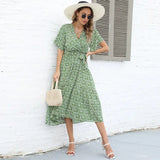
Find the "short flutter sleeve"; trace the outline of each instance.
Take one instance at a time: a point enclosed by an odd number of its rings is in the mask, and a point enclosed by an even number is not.
[[[65,25],[62,25],[57,35],[55,40],[54,41],[54,42],[58,48],[64,51],[64,49],[66,38]]]
[[[92,33],[91,43],[89,45],[90,51],[95,51],[97,48],[99,43],[103,41],[104,40],[102,36],[101,36],[96,28],[95,27]]]

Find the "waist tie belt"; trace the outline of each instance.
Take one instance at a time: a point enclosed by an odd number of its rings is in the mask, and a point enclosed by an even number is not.
[[[74,82],[69,79],[75,80],[73,81],[75,82],[78,76],[81,72],[87,72],[88,68],[88,66],[87,61],[86,63],[87,58],[85,53],[77,52],[78,53],[74,52],[75,53],[71,52],[65,52],[63,56],[65,56],[66,60],[67,58],[67,62],[68,64],[70,58],[73,62],[74,63],[71,63],[70,71],[69,72],[65,78],[65,82],[63,84],[64,86],[68,86],[72,88],[73,88],[75,83],[72,83]]]
[[[76,55],[74,51],[74,53],[72,52],[69,53],[68,51],[64,54],[67,56],[75,56],[75,58],[79,58],[78,59],[81,64],[79,67],[81,67],[78,69],[84,69],[88,68],[87,59],[86,54],[84,53],[77,52]],[[82,65],[83,68],[81,68]],[[68,52],[68,53],[67,54],[67,52]]]
[[[85,54],[82,54],[78,55],[78,58],[82,64],[82,65],[84,68],[88,68],[88,65],[86,61],[87,61],[87,58]]]

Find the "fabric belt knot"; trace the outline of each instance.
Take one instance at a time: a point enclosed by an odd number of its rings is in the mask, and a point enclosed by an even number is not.
[[[86,54],[80,54],[78,58],[81,60],[82,65],[84,68],[88,68],[87,62],[86,61],[87,59]]]

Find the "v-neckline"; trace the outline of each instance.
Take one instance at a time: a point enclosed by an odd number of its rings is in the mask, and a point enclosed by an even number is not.
[[[77,35],[78,34],[76,34],[74,25],[71,23],[73,30],[73,31],[75,35],[78,40],[80,39],[82,34],[83,34],[84,30],[82,31],[78,39]]]

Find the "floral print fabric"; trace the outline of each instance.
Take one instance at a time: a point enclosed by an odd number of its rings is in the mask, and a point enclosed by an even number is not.
[[[103,39],[97,30],[94,28],[92,35],[91,43],[87,43],[87,38],[85,33],[83,30],[79,38],[77,36],[75,32],[73,24],[66,24],[62,25],[53,43],[60,49],[64,51],[60,67],[60,75],[59,80],[58,87],[62,92],[63,102],[61,106],[48,106],[47,108],[46,119],[45,123],[49,125],[57,125],[65,123],[64,117],[71,118],[73,123],[87,122],[101,122],[103,121],[101,105],[92,75],[88,67],[86,60],[86,54],[90,47],[90,51],[95,51],[99,43],[103,41]],[[55,82],[54,85],[55,87]]]

